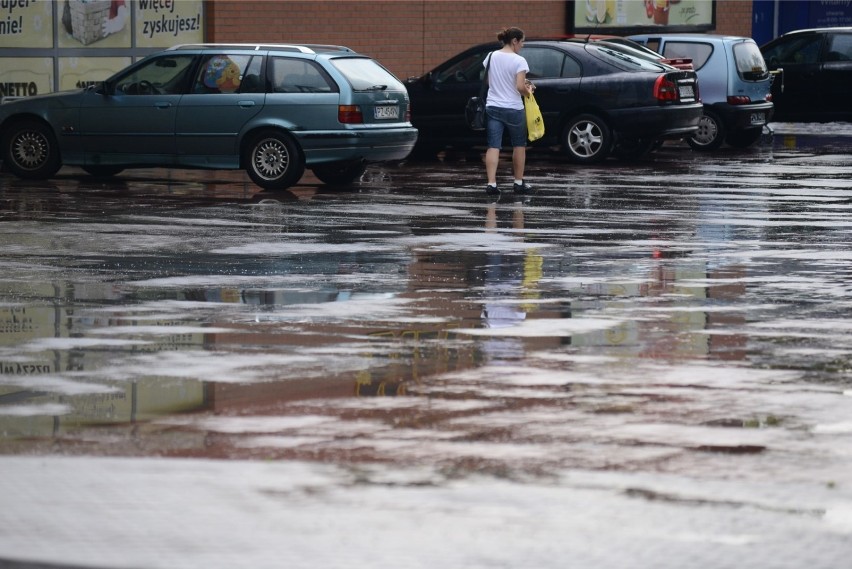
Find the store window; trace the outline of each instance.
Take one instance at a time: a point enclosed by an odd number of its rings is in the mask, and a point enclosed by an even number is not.
[[[204,0],[183,0],[170,2],[149,0],[58,0],[54,1],[8,2],[0,28],[0,97],[23,97],[55,91],[83,87],[106,79],[132,63],[151,53],[182,43],[199,43],[205,40]]]

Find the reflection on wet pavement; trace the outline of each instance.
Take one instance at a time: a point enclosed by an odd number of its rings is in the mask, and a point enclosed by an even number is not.
[[[2,176],[0,185],[0,454],[208,458],[318,461],[348,468],[426,468],[431,486],[482,474],[515,481],[564,479],[572,471],[637,475],[627,495],[632,499],[738,508],[770,503],[779,516],[824,518],[827,500],[850,505],[852,382],[852,253],[850,249],[852,157],[806,135],[785,134],[782,124],[770,141],[739,155],[733,149],[699,156],[681,146],[665,147],[647,161],[576,168],[548,154],[531,157],[528,169],[536,191],[530,200],[488,203],[481,191],[481,165],[474,156],[373,168],[355,191],[330,191],[308,178],[284,195],[259,193],[242,175],[216,172],[199,183],[197,174],[151,170],[96,184],[71,171],[48,184],[27,184]],[[747,497],[701,490],[716,479],[751,487]],[[807,487],[787,501],[769,498],[781,485]],[[679,489],[660,486],[654,476],[682,476]],[[820,561],[839,552],[830,546]]]

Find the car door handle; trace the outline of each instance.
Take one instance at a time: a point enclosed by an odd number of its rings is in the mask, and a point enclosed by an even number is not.
[[[241,100],[243,101],[238,101],[238,105],[243,108],[247,108],[250,107],[255,106],[255,102],[250,100]]]
[[[170,102],[166,101],[163,101],[154,103],[155,108],[163,109],[171,107],[172,105]]]

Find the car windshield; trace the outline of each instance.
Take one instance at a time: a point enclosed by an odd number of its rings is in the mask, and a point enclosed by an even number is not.
[[[759,49],[755,43],[749,42],[744,42],[736,44],[733,48],[733,51],[738,71],[745,80],[762,80],[769,76],[767,67],[763,57]]]
[[[793,37],[788,40],[782,41],[766,51],[765,55],[765,59],[770,62],[775,67],[782,64],[813,64],[817,63],[822,43],[822,39],[819,35],[813,34],[809,34],[799,37]]]
[[[368,58],[335,58],[330,61],[347,79],[355,91],[369,91],[373,90],[380,91],[388,90],[393,91],[405,91],[404,85],[393,75],[383,67],[373,60]]]
[[[479,51],[469,55],[449,66],[434,73],[433,80],[437,83],[461,83],[473,81],[481,81],[485,72],[485,68],[483,65],[484,58],[492,51]]]
[[[587,51],[598,58],[621,69],[629,71],[640,71],[638,70],[659,72],[667,68],[662,65],[646,59],[638,57],[626,52],[621,46],[617,47],[604,45],[601,41],[586,46]]]

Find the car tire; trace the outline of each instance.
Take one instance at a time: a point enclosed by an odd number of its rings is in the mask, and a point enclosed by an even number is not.
[[[582,163],[596,163],[606,158],[610,153],[613,143],[611,131],[603,119],[593,114],[582,114],[570,119],[562,133],[561,141],[563,150],[573,162]]]
[[[104,178],[112,177],[122,172],[125,168],[118,166],[110,166],[88,165],[80,168],[93,177]]]
[[[724,143],[726,136],[726,130],[724,125],[719,116],[713,112],[705,110],[702,116],[699,120],[698,129],[693,136],[687,139],[687,142],[692,149],[699,151],[708,151],[717,149]]]
[[[259,133],[249,139],[245,147],[244,162],[245,169],[253,182],[262,188],[269,190],[284,190],[295,184],[302,177],[305,167],[304,159],[296,142],[289,136],[279,131],[267,130]]]
[[[762,128],[756,128],[732,132],[727,135],[726,142],[731,146],[737,148],[746,148],[752,145],[759,140],[762,134]]]
[[[41,180],[50,178],[59,170],[62,164],[57,140],[51,128],[46,124],[37,120],[22,120],[12,124],[6,129],[2,138],[4,164],[9,171],[20,178],[27,179]]]
[[[339,162],[317,165],[312,168],[313,173],[319,180],[328,185],[337,186],[346,186],[350,185],[361,177],[366,169],[366,164],[360,160],[355,162]]]

